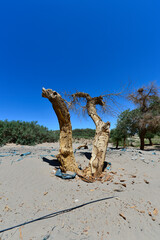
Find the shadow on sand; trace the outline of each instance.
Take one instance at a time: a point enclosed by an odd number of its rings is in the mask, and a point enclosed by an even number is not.
[[[85,155],[85,156],[89,161],[91,158],[91,153],[89,152],[79,152],[80,155]]]
[[[50,165],[55,167],[59,167],[60,165],[59,161],[56,159],[51,160],[44,157],[42,158],[44,162],[48,163]]]

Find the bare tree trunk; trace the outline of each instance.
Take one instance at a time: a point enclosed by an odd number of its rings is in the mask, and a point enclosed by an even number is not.
[[[90,160],[89,165],[91,169],[91,172],[93,176],[100,176],[103,170],[107,147],[108,146],[109,136],[110,130],[109,132],[110,124],[109,122],[105,123],[102,121],[96,125],[96,130],[95,137],[93,143],[92,156]]]
[[[92,119],[94,122],[96,127],[96,131],[95,136],[93,143],[92,156],[89,162],[89,167],[87,170],[86,175],[91,176],[97,177],[100,176],[103,170],[106,153],[107,148],[109,139],[110,131],[110,123],[108,122],[103,122],[97,113],[96,109],[96,105],[104,106],[105,104],[103,101],[103,97],[101,96],[92,98],[89,94],[81,92],[77,92],[77,93],[72,95],[74,102],[76,98],[84,98],[88,101],[87,102],[86,106],[88,114]]]
[[[151,138],[148,138],[149,142],[149,145],[152,146],[153,144]]]
[[[118,149],[119,143],[119,141],[116,141],[116,149]]]
[[[140,149],[143,150],[144,150],[144,137],[142,135],[140,138]]]
[[[143,150],[144,150],[145,143],[144,142],[145,138],[146,130],[141,130],[140,135],[139,133],[140,139],[140,149]]]
[[[47,89],[47,90],[43,88],[42,91],[42,96],[49,99],[49,100],[52,104],[52,106],[57,116],[59,122],[60,130],[60,145],[59,154],[57,155],[57,159],[58,159],[61,165],[61,169],[63,172],[70,171],[78,172],[78,167],[75,160],[73,151],[72,142],[72,128],[70,120],[70,115],[66,105],[63,99],[60,94],[59,94],[55,91],[50,90],[52,89]]]
[[[124,137],[123,147],[126,148],[126,138]]]

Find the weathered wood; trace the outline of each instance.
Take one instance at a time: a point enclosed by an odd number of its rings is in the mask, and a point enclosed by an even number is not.
[[[87,149],[88,149],[87,143],[82,145],[81,145],[78,147],[77,148],[78,150],[82,148]]]
[[[52,106],[57,116],[59,122],[60,130],[60,145],[59,154],[57,155],[57,159],[58,159],[61,165],[61,170],[64,172],[69,171],[78,172],[79,170],[75,160],[72,144],[72,128],[70,118],[70,114],[63,98],[57,92],[50,89],[47,89],[43,88],[42,91],[42,97],[48,98],[48,99],[52,104]]]
[[[78,92],[72,95],[73,99],[73,102],[75,102],[77,98],[82,98],[86,99],[86,107],[88,114],[92,119],[95,124],[96,128],[95,138],[94,139],[93,143],[92,156],[89,162],[89,168],[86,169],[86,175],[91,175],[95,177],[96,177],[100,176],[103,170],[106,153],[107,148],[109,139],[110,131],[110,123],[108,122],[104,123],[98,114],[97,115],[96,105],[105,106],[105,104],[103,101],[103,97],[101,96],[92,98],[89,94],[81,92]]]

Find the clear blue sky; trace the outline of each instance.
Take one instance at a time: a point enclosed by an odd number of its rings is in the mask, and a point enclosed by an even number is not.
[[[135,89],[154,80],[160,85],[160,0],[136,0],[132,1],[126,0],[103,0],[99,1],[89,0],[48,0],[44,1],[40,0],[10,0],[12,1],[4,0],[0,2],[0,79],[1,83],[0,104],[0,119],[31,121],[36,119],[39,124],[45,125],[50,129],[58,129],[59,127],[57,119],[48,100],[41,97],[41,93],[42,87],[53,89],[61,93],[65,91],[75,92],[76,90],[90,93],[93,96],[97,96],[106,91],[119,91],[123,84],[126,84],[130,79]],[[94,125],[90,119],[77,118],[73,113],[71,117],[73,128],[82,128],[89,127],[94,128]],[[110,119],[113,128],[116,120],[109,116],[104,116],[104,120]],[[126,103],[128,108],[130,103]]]

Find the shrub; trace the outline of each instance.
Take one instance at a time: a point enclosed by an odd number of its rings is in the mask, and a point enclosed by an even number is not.
[[[22,121],[10,121],[6,120],[4,121],[0,121],[0,145],[2,145],[8,143],[14,143],[24,145],[34,145],[39,143],[48,142],[54,142],[57,140],[55,135],[54,132],[55,131],[49,131],[46,127],[38,125],[37,122],[37,121],[28,122]]]
[[[7,143],[14,143],[24,145],[34,145],[39,143],[48,142],[55,142],[59,140],[60,131],[59,130],[51,131],[53,130],[48,130],[48,128],[37,124],[37,121],[28,122],[22,121],[10,121],[6,120],[4,121],[0,121],[0,144],[1,146]],[[73,138],[83,138],[88,139],[93,138],[95,134],[95,130],[86,128],[88,129],[77,129],[73,130]]]

